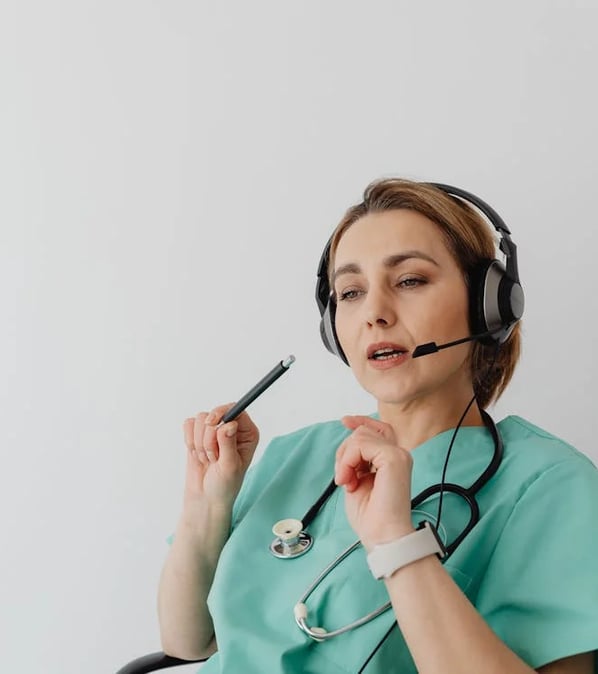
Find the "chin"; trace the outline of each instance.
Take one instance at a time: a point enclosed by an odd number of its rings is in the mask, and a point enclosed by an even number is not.
[[[400,406],[405,405],[410,402],[419,397],[417,393],[411,392],[396,392],[373,392],[372,394],[379,404],[392,405],[396,405]]]
[[[360,372],[358,377],[355,372],[356,378],[361,386],[365,390],[376,399],[378,403],[398,405],[402,405],[426,396],[440,389],[443,380],[439,380],[435,377],[427,378],[415,375],[415,373],[403,367],[384,373],[374,373],[366,371]]]
[[[379,403],[391,405],[405,405],[417,400],[422,401],[428,398],[436,400],[442,400],[451,401],[461,390],[461,371],[447,373],[443,378],[442,373],[436,373],[431,377],[423,377],[405,376],[409,373],[404,372],[402,377],[394,377],[384,381],[379,379],[373,380],[369,376],[360,382],[363,388],[371,394]]]

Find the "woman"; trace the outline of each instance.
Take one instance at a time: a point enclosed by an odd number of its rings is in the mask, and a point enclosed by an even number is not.
[[[598,648],[598,472],[585,455],[519,417],[506,417],[496,428],[484,409],[501,394],[510,380],[519,354],[519,323],[523,303],[507,228],[502,234],[508,256],[506,272],[496,264],[492,233],[478,212],[463,200],[474,196],[445,187],[389,178],[368,186],[362,203],[350,209],[337,228],[323,257],[326,271],[319,283],[324,343],[350,365],[360,385],[377,400],[377,414],[318,424],[274,440],[246,476],[260,434],[246,412],[230,423],[218,424],[229,404],[185,420],[184,433],[188,454],[183,509],[160,583],[159,610],[163,650],[190,660],[212,655],[202,672],[402,672],[592,674],[598,671],[593,652]],[[335,484],[302,522],[314,542],[305,555],[282,560],[269,553],[272,524],[280,517],[300,518],[321,495],[332,476]],[[389,608],[373,619],[330,639],[316,640],[320,630],[336,630],[391,602]],[[419,359],[416,348],[434,341],[440,346],[473,334],[482,335]],[[304,597],[322,570],[358,538],[361,543]],[[488,287],[494,283],[499,325],[484,324]]]

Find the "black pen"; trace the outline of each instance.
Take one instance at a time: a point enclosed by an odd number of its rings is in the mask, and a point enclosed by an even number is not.
[[[242,413],[248,406],[283,374],[287,371],[296,358],[290,354],[285,360],[280,362],[241,398],[226,412],[222,418],[221,423],[226,423],[234,419]]]

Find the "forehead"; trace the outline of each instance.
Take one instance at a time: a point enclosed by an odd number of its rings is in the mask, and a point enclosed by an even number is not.
[[[374,213],[370,213],[362,217],[350,226],[341,237],[336,250],[334,262],[335,269],[343,264],[367,258],[383,258],[389,255],[398,254],[405,250],[419,250],[433,257],[438,263],[449,262],[452,258],[441,229],[436,224],[420,213],[404,209],[396,209]]]

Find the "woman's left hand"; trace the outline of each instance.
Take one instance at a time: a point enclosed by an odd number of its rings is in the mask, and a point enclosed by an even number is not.
[[[389,424],[364,416],[345,416],[342,420],[343,424],[354,432],[340,446],[336,453],[335,480],[338,486],[345,486],[345,497],[347,516],[351,525],[368,551],[377,544],[394,540],[414,531],[411,519],[411,486],[412,458],[409,452],[398,446],[393,429]]]

